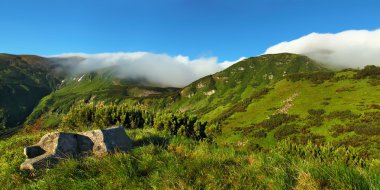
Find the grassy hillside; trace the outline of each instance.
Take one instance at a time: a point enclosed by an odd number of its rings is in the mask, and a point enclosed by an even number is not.
[[[298,81],[294,82],[286,80],[282,80],[275,84],[267,95],[248,104],[245,110],[240,111],[233,114],[222,122],[224,136],[220,141],[231,143],[236,143],[242,141],[258,143],[263,146],[270,146],[283,139],[290,138],[296,142],[305,144],[309,139],[315,143],[329,143],[349,145],[362,148],[370,152],[376,152],[377,157],[379,155],[380,144],[378,140],[379,138],[380,101],[378,97],[380,96],[380,85],[375,85],[371,84],[371,79],[355,79],[351,77],[356,72],[350,71],[337,72],[335,77],[330,80],[320,84],[314,84],[309,81]],[[285,121],[276,123],[276,119]],[[271,122],[275,123],[272,127]]]
[[[328,69],[304,56],[289,54],[277,54],[250,58],[242,61],[221,72],[200,79],[181,89],[153,87],[142,79],[132,80],[115,77],[113,68],[75,75],[67,76],[56,90],[43,98],[28,118],[26,127],[14,136],[0,140],[0,167],[0,181],[8,189],[20,188],[33,189],[118,189],[122,188],[143,189],[380,189],[380,98],[380,67],[368,66],[360,70],[347,69],[338,71]],[[111,125],[124,125],[128,134],[134,139],[135,148],[130,153],[119,153],[101,158],[66,159],[52,169],[29,172],[19,171],[18,167],[24,159],[22,147],[35,143],[44,134],[50,131],[81,131],[106,127]]]

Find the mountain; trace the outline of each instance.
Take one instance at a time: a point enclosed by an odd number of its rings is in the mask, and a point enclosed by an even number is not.
[[[223,133],[215,140],[220,143],[233,145],[242,142],[247,142],[265,147],[271,147],[283,139],[291,138],[293,142],[304,144],[310,141],[314,143],[331,143],[339,145],[346,145],[364,148],[373,155],[379,155],[380,142],[376,140],[379,136],[376,118],[380,116],[380,104],[379,100],[380,92],[378,68],[373,66],[369,66],[361,70],[346,69],[342,70],[331,70],[316,62],[304,56],[289,54],[278,54],[274,55],[265,55],[244,60],[216,74],[199,79],[181,90],[181,99],[174,104],[171,109],[186,111],[200,115],[205,121],[218,123]],[[376,123],[366,123],[364,118],[372,118]]]
[[[0,127],[6,127],[4,126],[13,127],[22,124],[25,119],[31,112],[41,98],[47,95],[55,89],[59,83],[62,74],[57,69],[57,65],[52,64],[48,59],[37,56],[27,55],[18,55],[0,54],[0,92],[1,96],[0,103]]]
[[[156,87],[157,85],[153,84],[142,78],[138,79],[120,78],[116,73],[117,67],[111,67],[91,72],[76,74],[69,74],[61,82],[58,89],[42,99],[28,118],[27,123],[31,123],[40,117],[45,113],[67,113],[73,104],[79,101],[86,101],[84,102],[95,101],[121,103],[126,101],[136,103],[144,99],[159,99],[163,97],[167,98],[169,97],[176,96],[178,89],[176,88],[168,88]]]
[[[266,55],[250,58],[237,63],[226,69],[213,75],[207,76],[194,82],[186,87],[182,89],[180,93],[182,97],[181,102],[177,104],[179,110],[187,110],[187,108],[191,108],[190,110],[203,114],[211,110],[217,109],[220,111],[230,109],[235,103],[252,99],[252,96],[257,96],[257,93],[262,93],[262,90],[268,86],[272,85],[290,75],[295,73],[310,72],[317,72],[315,71],[326,72],[329,70],[307,57],[293,54],[277,54],[275,55]],[[215,119],[211,114],[209,119]]]
[[[245,101],[258,93],[266,86],[284,78],[285,75],[294,73],[320,71],[329,71],[327,69],[307,57],[291,54],[280,54],[276,55],[266,55],[254,58],[250,58],[238,63],[223,71],[210,76],[205,77],[196,81],[181,89],[154,87],[159,85],[149,82],[142,78],[138,79],[120,78],[117,74],[117,67],[111,67],[91,72],[66,76],[59,89],[44,98],[29,117],[27,123],[31,123],[38,118],[44,113],[54,112],[63,113],[67,112],[74,103],[80,100],[89,101],[89,100],[121,103],[126,102],[129,104],[146,104],[149,109],[158,109],[173,110],[198,114],[207,114],[209,110],[224,108],[225,110],[229,109],[239,102]],[[78,58],[70,58],[67,62],[74,61],[80,59]],[[206,119],[217,119],[208,114],[211,117]]]

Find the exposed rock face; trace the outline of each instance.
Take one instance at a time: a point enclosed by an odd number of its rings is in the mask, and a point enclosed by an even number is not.
[[[21,164],[20,169],[25,170],[31,170],[39,168],[48,167],[57,163],[59,159],[71,157],[85,156],[89,155],[102,156],[114,151],[127,151],[132,149],[132,141],[126,134],[123,127],[113,127],[106,129],[89,131],[77,134],[75,133],[69,133],[55,132],[44,135],[38,143],[32,146],[27,147],[23,150],[27,158],[25,162]]]
[[[216,91],[217,90],[213,90],[203,93],[207,96],[210,96],[214,94]]]

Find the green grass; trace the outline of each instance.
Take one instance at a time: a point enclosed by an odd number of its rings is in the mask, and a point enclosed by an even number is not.
[[[295,155],[286,154],[280,147],[268,152],[252,152],[246,147],[238,149],[231,147],[224,147],[211,143],[194,141],[183,137],[170,136],[151,128],[127,130],[128,135],[134,140],[135,148],[127,153],[119,153],[100,158],[90,157],[79,159],[70,159],[62,160],[55,168],[28,173],[18,170],[18,166],[23,160],[22,147],[37,141],[43,133],[38,133],[31,136],[20,135],[14,136],[7,140],[0,141],[1,164],[0,179],[3,188],[10,189],[124,189],[256,189],[289,189],[293,188],[304,189],[378,189],[380,185],[379,160],[370,162],[368,167],[363,168],[346,165],[340,160],[322,162],[317,159],[309,158],[302,158]],[[7,150],[9,146],[15,147],[11,150]]]

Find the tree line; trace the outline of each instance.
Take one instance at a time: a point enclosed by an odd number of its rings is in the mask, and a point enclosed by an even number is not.
[[[87,103],[81,102],[71,107],[70,111],[64,116],[60,127],[67,127],[71,129],[89,128],[105,128],[112,125],[123,126],[128,129],[132,129],[148,127],[153,127],[159,130],[164,130],[173,135],[179,135],[189,137],[197,140],[206,139],[210,139],[220,131],[216,125],[208,125],[208,123],[200,120],[196,115],[179,112],[162,111],[158,112],[143,109],[136,106],[124,105],[125,104],[119,105],[114,103],[106,104],[102,102],[94,103]]]

